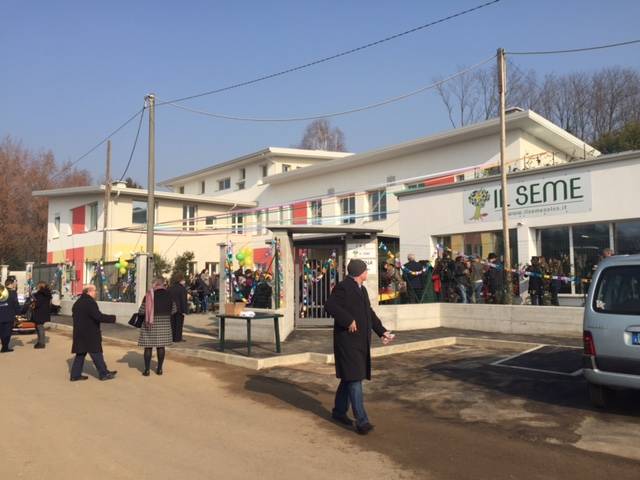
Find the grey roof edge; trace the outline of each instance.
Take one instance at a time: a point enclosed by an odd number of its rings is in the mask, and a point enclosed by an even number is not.
[[[337,159],[282,174],[273,175],[264,179],[266,183],[277,184],[324,173],[332,168],[341,169],[358,166],[360,161],[380,161],[392,155],[400,155],[411,152],[417,148],[431,144],[438,147],[442,143],[447,144],[459,137],[467,135],[472,139],[494,130],[498,130],[500,123],[499,118],[493,118],[487,120],[421,137],[416,139],[364,152],[355,154],[345,159]],[[524,110],[507,114],[507,130],[519,128],[519,123],[529,121],[539,125],[566,141],[572,143],[577,148],[600,153],[591,146],[563,129],[544,117],[531,110]]]
[[[244,201],[220,200],[214,197],[209,197],[205,195],[198,195],[180,194],[171,192],[155,191],[155,197],[161,199],[181,201],[186,201],[235,207],[251,208],[258,206],[257,202],[251,201]],[[100,194],[104,194],[105,189],[104,185],[95,186],[72,187],[56,189],[32,191],[32,196],[37,197],[44,197],[55,198],[69,196]],[[147,197],[148,193],[146,189],[120,188],[114,186],[111,191],[112,195],[122,195],[134,197]]]
[[[281,147],[269,147],[213,165],[185,174],[164,180],[160,181],[158,185],[165,186],[169,186],[184,180],[196,178],[216,170],[234,165],[239,165],[261,156],[267,158],[275,156],[284,157],[304,157],[330,161],[336,158],[342,158],[354,154],[349,152],[340,152],[317,150],[308,150],[295,148]]]
[[[636,158],[640,159],[640,150],[631,150],[628,151],[610,154],[604,154],[591,159],[577,160],[557,165],[509,173],[507,178],[518,178],[543,173],[566,170],[578,167],[584,167],[629,160]],[[501,176],[498,174],[490,176],[443,185],[412,189],[407,189],[393,193],[398,198],[444,190],[466,186],[476,185],[498,180]]]

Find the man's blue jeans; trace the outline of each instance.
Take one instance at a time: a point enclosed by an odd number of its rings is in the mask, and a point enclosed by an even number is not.
[[[86,353],[80,353],[75,355],[74,361],[72,365],[70,377],[72,378],[79,378],[82,374]],[[89,354],[93,361],[100,377],[105,376],[108,372],[106,364],[104,358],[103,353],[89,353]]]
[[[362,381],[349,381],[341,380],[336,393],[333,414],[337,416],[341,416],[346,415],[350,404],[358,427],[369,423],[367,414],[364,408],[363,397]]]

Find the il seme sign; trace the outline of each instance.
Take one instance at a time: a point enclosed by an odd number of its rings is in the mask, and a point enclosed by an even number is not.
[[[591,210],[591,193],[590,172],[584,173],[536,177],[532,179],[509,179],[508,186],[509,217],[515,219],[586,212]],[[480,185],[471,190],[465,190],[463,194],[463,211],[465,223],[473,223],[493,221],[500,221],[502,213],[502,198],[500,184],[495,182],[485,185]]]

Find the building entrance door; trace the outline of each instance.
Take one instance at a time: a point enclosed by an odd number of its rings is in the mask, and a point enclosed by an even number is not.
[[[313,246],[295,247],[296,309],[296,327],[320,327],[333,325],[333,320],[325,311],[324,307],[326,300],[334,287],[342,279],[344,250],[342,245],[322,245],[320,246]]]

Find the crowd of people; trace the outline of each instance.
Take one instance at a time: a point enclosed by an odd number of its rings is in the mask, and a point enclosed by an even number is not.
[[[546,259],[540,256],[531,257],[531,263],[522,270],[505,269],[501,259],[494,253],[489,253],[486,259],[476,256],[453,255],[446,251],[432,263],[428,260],[417,261],[414,254],[408,254],[407,262],[403,265],[398,262],[388,261],[382,265],[380,282],[382,292],[387,294],[383,303],[427,303],[438,302],[461,303],[486,303],[493,304],[516,303],[520,301],[521,280],[525,280],[528,296],[532,305],[559,305],[559,296],[566,269],[566,263],[561,259]],[[507,298],[507,279],[511,280],[512,299]]]

